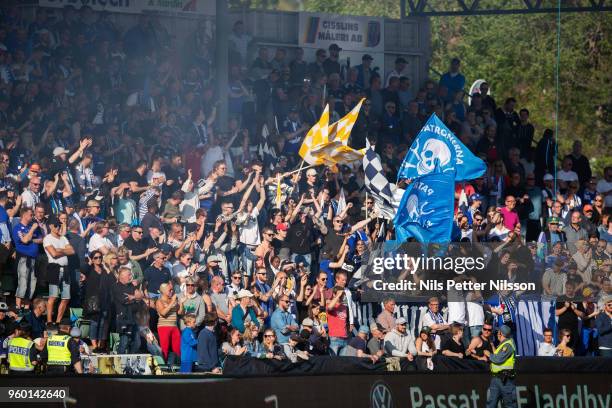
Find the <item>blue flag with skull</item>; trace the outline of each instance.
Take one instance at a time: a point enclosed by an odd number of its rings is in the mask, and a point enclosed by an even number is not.
[[[432,114],[415,139],[402,164],[398,173],[398,179],[416,179],[423,176],[435,173],[455,173],[455,181],[462,181],[475,179],[483,175],[486,170],[486,165],[481,159],[477,157],[456,137],[436,115]]]
[[[414,237],[418,241],[424,243],[450,243],[453,220],[454,204],[454,171],[445,173],[435,173],[420,177],[412,182],[405,191],[394,220],[397,242],[404,242],[410,237]]]

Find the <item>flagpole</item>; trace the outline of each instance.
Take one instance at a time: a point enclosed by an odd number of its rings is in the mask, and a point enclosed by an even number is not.
[[[366,190],[365,195],[365,216],[367,220],[368,218],[368,204],[367,206],[368,198],[368,193]]]
[[[284,174],[286,176],[293,174],[297,172],[301,172],[303,170],[318,166],[318,164],[314,164],[312,165],[311,165],[304,167],[301,166],[299,169],[295,170],[292,171]],[[302,163],[303,165],[303,162]]]
[[[322,102],[323,106],[325,104],[327,91],[326,86],[326,82],[323,87],[322,96]]]
[[[274,115],[275,126],[277,134],[278,135],[280,135],[278,124],[277,117],[278,116]]]

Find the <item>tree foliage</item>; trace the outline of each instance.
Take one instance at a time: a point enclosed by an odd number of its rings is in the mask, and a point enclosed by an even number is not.
[[[462,60],[462,69],[468,84],[479,78],[487,79],[498,103],[511,96],[516,97],[519,107],[528,107],[539,138],[545,128],[555,129],[556,107],[557,15],[549,14],[448,17],[431,17],[432,55],[431,68],[438,72],[445,72],[451,58],[457,56]],[[573,139],[583,140],[585,154],[590,158],[595,169],[601,170],[604,165],[612,165],[612,116],[610,112],[612,105],[611,63],[612,45],[612,13],[563,13],[561,17],[561,45],[559,79],[559,156],[569,152]],[[303,0],[299,6],[305,10],[331,13],[380,16],[399,18],[399,0]],[[501,0],[495,0],[490,6],[499,6]],[[503,0],[505,6],[512,6],[511,1]],[[447,0],[429,1],[434,4]]]
[[[431,67],[439,71],[445,71],[451,57],[458,56],[462,61],[462,68],[468,84],[479,78],[487,79],[497,100],[500,104],[506,98],[512,96],[516,98],[519,106],[529,108],[538,137],[546,127],[555,129],[556,95],[555,71],[557,60],[557,16],[553,14],[477,16],[469,17],[437,17],[431,19],[432,43],[432,56]],[[611,49],[612,13],[584,13],[580,14],[562,14],[561,19],[561,47],[559,73],[559,147],[560,156],[570,150],[573,139],[583,140],[585,154],[592,159],[592,165],[599,170],[612,163],[610,142],[612,142],[610,109],[611,105]]]

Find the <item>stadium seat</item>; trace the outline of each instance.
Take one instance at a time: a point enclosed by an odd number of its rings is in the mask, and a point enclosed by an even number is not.
[[[89,338],[89,332],[91,321],[87,319],[82,318],[83,308],[70,308],[70,319],[74,322],[75,326],[81,328],[81,338]]]

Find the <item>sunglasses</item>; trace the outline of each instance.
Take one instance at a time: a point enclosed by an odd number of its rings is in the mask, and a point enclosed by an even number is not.
[[[144,232],[142,231],[131,231],[134,233],[138,234],[142,234]]]
[[[493,330],[490,328],[483,328],[482,331],[485,332],[490,332]]]
[[[197,285],[194,284],[186,284],[187,287],[193,287]]]
[[[100,256],[96,256],[91,259],[95,260],[99,260],[103,258]]]
[[[232,279],[241,279],[241,276],[232,276]]]
[[[264,335],[265,338],[273,338],[276,336],[274,335]]]

